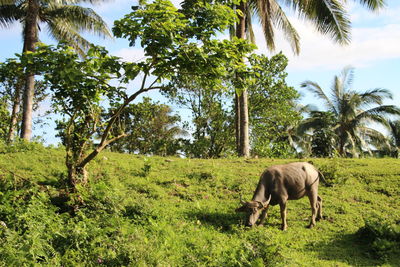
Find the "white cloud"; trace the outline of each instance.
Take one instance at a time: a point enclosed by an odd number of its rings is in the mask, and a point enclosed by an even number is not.
[[[345,47],[335,43],[327,37],[316,32],[311,24],[302,22],[296,19],[291,19],[300,35],[301,39],[301,51],[299,56],[294,56],[291,49],[281,33],[277,34],[277,52],[282,51],[289,59],[289,68],[292,70],[337,69],[347,65],[351,65],[355,67],[363,67],[368,66],[374,62],[391,58],[400,58],[400,52],[400,24],[388,24],[381,27],[376,27],[354,28],[352,31],[352,40],[350,44]],[[256,27],[256,31],[259,48],[259,50],[265,53],[266,47],[260,27]]]
[[[121,58],[125,61],[132,62],[136,62],[140,61],[145,58],[144,52],[143,49],[137,48],[124,48],[122,49],[121,49],[112,53],[112,54]]]

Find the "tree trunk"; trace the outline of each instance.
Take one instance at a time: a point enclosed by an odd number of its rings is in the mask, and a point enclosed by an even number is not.
[[[247,91],[245,88],[239,98],[240,100],[240,127],[241,125],[240,132],[240,139],[241,147],[240,145],[241,151],[240,156],[242,156],[246,158],[250,157],[249,135],[249,124],[248,103],[248,98]]]
[[[35,82],[34,77],[34,73],[28,72],[27,71],[25,81],[25,88],[23,100],[23,113],[21,134],[21,138],[25,139],[26,141],[30,141],[32,133],[32,120],[33,106],[34,88]],[[28,3],[27,15],[26,18],[24,32],[24,52],[31,51],[35,51],[35,45],[38,40],[38,22],[39,4],[37,0],[29,0]]]
[[[10,120],[10,125],[7,140],[10,144],[14,139],[15,135],[15,131],[18,121],[18,115],[20,108],[20,103],[21,99],[20,94],[21,96],[21,91],[22,83],[19,82],[16,86],[15,89],[14,95],[12,112]]]
[[[88,181],[88,174],[85,167],[79,167],[75,165],[69,164],[67,164],[68,172],[68,183],[71,188],[72,193],[73,192],[76,192],[76,187],[78,184],[81,185],[86,185]]]
[[[239,156],[248,157],[250,156],[249,137],[249,129],[248,100],[247,89],[243,88],[242,94],[238,97],[238,110],[236,110],[239,114],[239,126],[237,130],[239,129],[239,133],[236,133],[236,136],[240,136],[239,149]],[[239,21],[236,27],[236,37],[238,38],[245,39],[246,35],[246,28],[245,24],[246,18],[245,16],[246,12],[246,3],[242,1],[237,8],[244,15],[239,17]]]
[[[240,110],[239,99],[239,95],[235,92],[235,125],[236,143],[236,150],[238,155],[240,155],[241,148],[240,143]]]

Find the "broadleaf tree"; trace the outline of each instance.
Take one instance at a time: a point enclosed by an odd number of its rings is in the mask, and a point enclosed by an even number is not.
[[[212,88],[202,88],[199,81],[192,79],[188,81],[182,81],[183,83],[179,85],[180,90],[171,90],[165,94],[172,102],[182,108],[189,110],[191,114],[191,121],[185,124],[187,130],[192,133],[190,140],[186,139],[183,144],[182,150],[187,157],[204,158],[217,158],[235,154],[234,124],[232,112],[232,107],[227,103],[231,102],[231,96],[227,90],[215,90]]]
[[[114,125],[112,132],[115,136],[120,132],[125,132],[128,136],[118,140],[110,145],[110,150],[125,153],[134,153],[148,155],[157,155],[161,156],[178,155],[181,145],[182,138],[187,134],[179,125],[181,120],[180,116],[176,114],[172,114],[173,111],[170,106],[151,101],[150,97],[144,97],[142,101],[138,103],[128,105],[121,114]]]
[[[91,44],[79,34],[83,31],[91,32],[104,37],[111,37],[110,31],[101,17],[90,8],[81,6],[80,4],[99,2],[96,0],[76,0],[54,1],[24,0],[0,0],[0,27],[8,27],[17,22],[21,23],[23,31],[23,52],[30,52],[34,51],[36,44],[39,40],[39,33],[43,26],[48,30],[49,35],[58,41],[64,41],[70,44],[80,55],[84,56],[86,51]],[[32,114],[34,102],[35,86],[35,79],[33,73],[25,73],[24,81],[23,104],[23,112],[21,137],[28,141],[30,140],[32,131]],[[16,101],[14,105],[19,105]]]
[[[218,40],[216,36],[220,30],[226,29],[236,20],[236,14],[229,6],[217,3],[197,2],[186,10],[179,10],[168,0],[157,0],[151,3],[143,3],[122,19],[115,22],[113,30],[117,37],[127,38],[133,46],[138,40],[145,51],[146,58],[139,62],[124,62],[108,53],[104,48],[92,47],[85,58],[79,58],[72,48],[62,44],[57,47],[40,47],[33,53],[23,54],[21,60],[28,70],[43,75],[53,94],[53,105],[55,110],[65,117],[65,135],[67,155],[68,181],[73,190],[77,190],[77,185],[88,183],[88,178],[86,170],[87,164],[112,142],[127,135],[123,132],[117,135],[112,134],[113,125],[127,106],[141,94],[153,90],[169,90],[183,78],[202,77],[201,81],[206,88],[224,88],[223,82],[232,72],[246,70],[246,66],[241,60],[255,48],[240,39],[228,40]],[[112,115],[105,120],[102,108],[105,101],[113,110]],[[141,82],[134,88],[127,89],[121,85],[126,84],[138,77]],[[90,147],[99,127],[103,128],[97,141]],[[120,86],[114,86],[109,82],[115,78]],[[204,11],[208,16],[204,17]]]
[[[288,62],[287,58],[280,53],[270,58],[262,55],[254,55],[248,59],[252,69],[250,75],[253,81],[250,81],[248,87],[250,120],[251,124],[250,131],[250,137],[252,153],[254,155],[268,157],[292,157],[296,153],[290,141],[290,130],[292,126],[297,124],[301,119],[301,115],[296,109],[296,102],[299,97],[298,93],[294,88],[287,85],[285,80],[287,76],[286,69]]]
[[[3,97],[5,107],[9,113],[9,119],[7,120],[8,128],[7,135],[4,140],[9,143],[13,141],[18,131],[22,127],[19,127],[22,118],[20,109],[22,98],[22,94],[24,83],[24,69],[20,61],[15,59],[11,59],[0,63],[0,93]],[[41,103],[47,96],[47,91],[46,84],[39,80],[36,82],[35,95],[33,99],[33,109],[34,111],[38,110]]]
[[[256,16],[259,20],[264,33],[268,49],[275,50],[275,29],[283,31],[285,37],[290,44],[295,54],[300,52],[299,36],[297,32],[286,15],[282,6],[285,6],[295,12],[301,19],[305,19],[313,24],[317,31],[328,36],[336,42],[342,44],[346,44],[350,42],[350,29],[351,23],[345,5],[345,1],[331,0],[288,0],[284,1],[270,0],[241,0],[236,6],[238,13],[238,21],[235,27],[235,37],[243,39],[247,39],[254,43],[255,40],[252,28],[252,21]],[[235,105],[236,119],[236,132],[238,152],[240,156],[248,157],[250,155],[249,134],[249,120],[247,88],[242,88],[236,91]],[[385,4],[385,0],[353,0],[373,11],[381,9]],[[240,74],[235,77],[240,79]]]

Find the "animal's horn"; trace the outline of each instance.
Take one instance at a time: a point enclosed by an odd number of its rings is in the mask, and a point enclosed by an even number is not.
[[[266,207],[267,207],[267,206],[269,203],[271,199],[271,193],[269,197],[268,199],[268,201],[267,199],[264,203],[263,201],[263,206]]]
[[[240,201],[242,205],[246,204],[246,202],[242,199],[242,195],[240,193]]]

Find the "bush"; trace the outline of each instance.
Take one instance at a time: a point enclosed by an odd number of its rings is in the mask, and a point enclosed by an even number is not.
[[[42,143],[38,142],[28,142],[22,139],[16,139],[13,143],[9,144],[6,143],[2,140],[0,140],[0,154],[13,153],[19,152],[36,151],[42,151],[47,148],[45,148]]]
[[[340,170],[339,162],[335,159],[331,159],[328,163],[324,164],[318,165],[318,170],[323,174],[325,179],[328,184],[328,185],[339,184],[343,184],[347,181],[348,177],[346,176],[341,175]]]
[[[365,225],[358,230],[357,234],[358,238],[368,245],[371,253],[377,258],[383,260],[388,260],[390,256],[396,254],[400,253],[400,221],[392,222],[387,220],[377,219],[369,219],[365,221]]]

